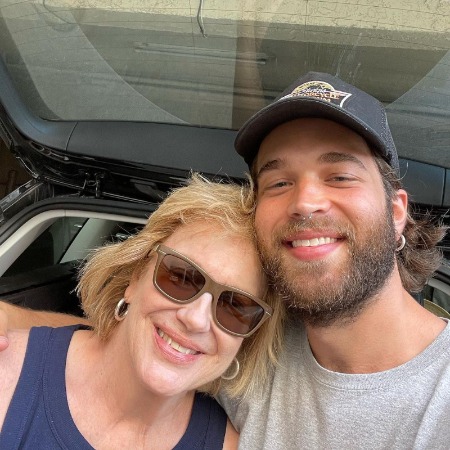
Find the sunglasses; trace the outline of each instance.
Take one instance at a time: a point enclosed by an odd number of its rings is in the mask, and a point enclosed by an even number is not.
[[[156,249],[158,256],[153,277],[153,283],[157,290],[173,302],[184,304],[192,302],[206,292],[210,293],[213,297],[212,309],[214,322],[224,331],[234,336],[247,337],[254,333],[272,314],[273,310],[268,304],[246,292],[239,289],[216,282],[201,268],[188,258],[172,249],[160,244]]]

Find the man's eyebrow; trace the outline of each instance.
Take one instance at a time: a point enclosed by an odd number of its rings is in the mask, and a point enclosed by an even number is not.
[[[275,159],[267,162],[257,171],[256,175],[256,179],[258,179],[261,175],[263,172],[279,169],[281,168],[285,165],[282,159]]]
[[[324,163],[331,163],[348,162],[352,162],[356,164],[364,170],[368,170],[360,159],[353,155],[348,153],[338,152],[329,152],[322,154],[319,158],[319,162]]]
[[[354,163],[364,170],[368,170],[360,159],[353,155],[349,153],[339,152],[329,152],[321,155],[318,160],[319,163],[329,163],[350,162]],[[286,160],[278,158],[276,159],[270,160],[263,165],[256,173],[256,180],[265,172],[273,170],[277,170],[281,169],[287,165]]]

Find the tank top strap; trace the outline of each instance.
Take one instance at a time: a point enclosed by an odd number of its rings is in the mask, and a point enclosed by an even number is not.
[[[51,328],[45,327],[35,327],[30,330],[28,342],[23,365],[26,370],[22,370],[15,390],[22,395],[13,395],[2,429],[8,431],[0,433],[0,449],[14,450],[19,448],[22,436],[32,415],[41,390],[43,372],[49,351],[48,351],[51,332]]]

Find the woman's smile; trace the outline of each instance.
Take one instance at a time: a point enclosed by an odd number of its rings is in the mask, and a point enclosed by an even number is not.
[[[157,333],[170,347],[183,354],[192,355],[200,354],[200,352],[190,348],[184,347],[173,339],[167,334],[163,331],[161,329],[157,328]]]

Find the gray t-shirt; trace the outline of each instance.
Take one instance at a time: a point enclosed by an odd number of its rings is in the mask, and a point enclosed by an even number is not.
[[[290,324],[287,330],[285,348],[279,364],[262,396],[234,403],[222,396],[220,400],[235,426],[241,433],[240,450],[310,449],[343,450],[362,449],[450,449],[450,324],[446,327],[433,343],[414,359],[394,369],[372,374],[345,374],[329,371],[318,364],[311,352],[303,325]]]

